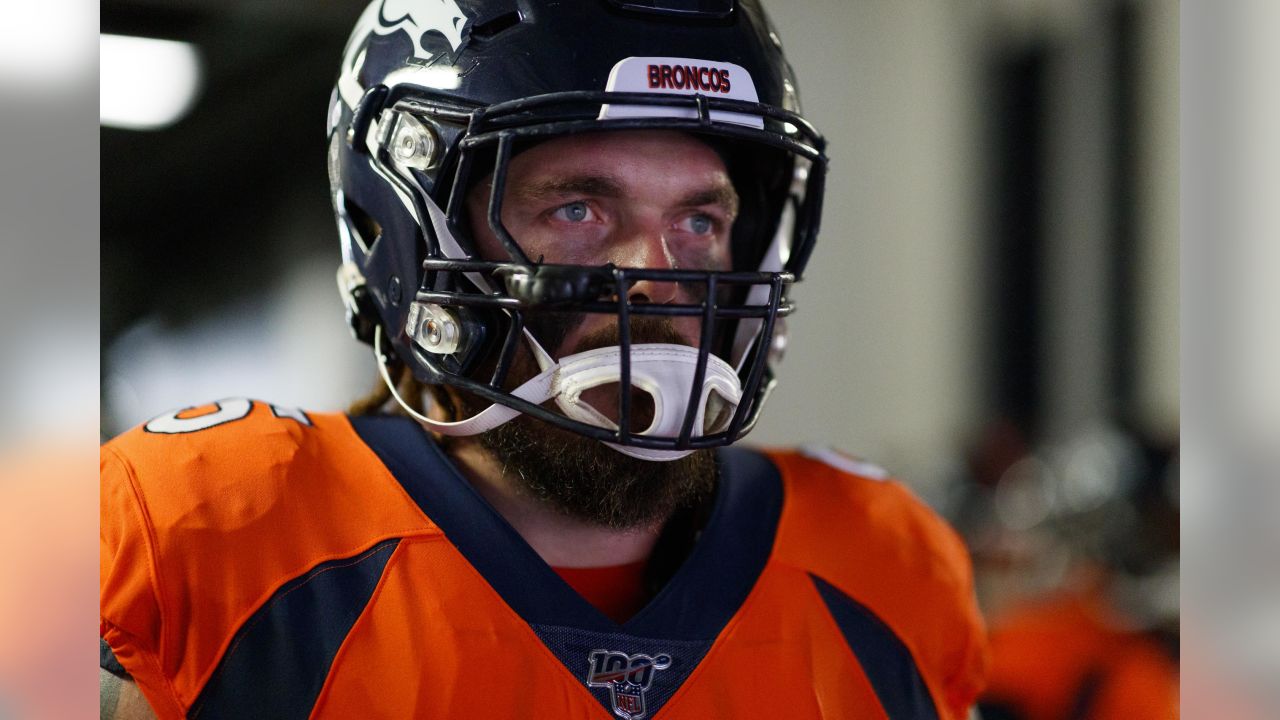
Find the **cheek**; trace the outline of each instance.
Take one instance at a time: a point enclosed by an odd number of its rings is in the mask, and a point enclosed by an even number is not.
[[[503,225],[525,254],[534,262],[543,257],[545,262],[567,262],[553,255],[552,249],[564,246],[564,242],[555,242],[554,233],[540,226],[534,213],[508,203],[502,209]],[[484,259],[502,261],[512,260],[511,255],[488,224],[488,195],[481,198],[474,198],[468,201],[468,217],[477,250]]]
[[[488,218],[488,200],[486,195],[482,198],[477,198],[468,202],[468,218],[471,228],[470,234],[473,239],[476,251],[482,259],[501,261],[511,260],[510,255],[489,225]],[[509,209],[504,209],[503,223],[509,233],[519,241],[521,235],[519,231],[519,220],[513,218]],[[521,246],[530,257],[536,259],[536,254],[530,252],[528,247],[521,242]]]
[[[710,258],[708,268],[720,271],[731,271],[733,267],[731,244],[727,237],[717,241],[714,247],[712,257]]]
[[[509,221],[508,228],[512,236],[531,260],[552,264],[597,265],[616,260],[613,256],[614,249],[609,242],[606,228],[598,224],[587,223],[581,226],[558,226],[535,219],[528,222],[521,222],[518,217],[515,221]]]
[[[467,199],[467,217],[470,227],[470,235],[475,246],[475,252],[483,259],[493,260],[503,258],[507,255],[503,250],[500,243],[489,227],[487,220],[487,196],[481,197],[474,193]]]
[[[673,248],[679,266],[686,269],[697,270],[727,271],[732,269],[732,260],[730,243],[727,238],[710,240],[699,238],[679,245]]]
[[[478,225],[474,234],[477,250],[481,258],[488,260],[508,260],[508,254],[502,244],[486,224]]]

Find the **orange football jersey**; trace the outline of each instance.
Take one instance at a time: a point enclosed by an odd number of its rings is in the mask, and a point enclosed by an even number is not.
[[[1124,628],[1105,599],[1098,595],[1061,591],[1048,596],[1030,599],[992,621],[990,681],[983,698],[984,716],[1025,720],[1173,720],[1179,716],[1178,669],[1175,661],[1151,635]]]
[[[838,468],[810,454],[727,449],[718,453],[720,480],[709,518],[693,550],[661,591],[627,622],[615,623],[576,594],[468,484],[418,424],[402,418],[310,414],[246,400],[231,400],[158,418],[111,441],[102,450],[101,635],[120,664],[131,674],[161,718],[465,718],[498,717],[595,718],[963,718],[982,686],[986,647],[965,549],[952,531],[899,484],[869,476],[862,465],[830,456]]]

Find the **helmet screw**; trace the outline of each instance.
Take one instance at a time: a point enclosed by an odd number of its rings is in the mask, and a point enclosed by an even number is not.
[[[399,137],[395,148],[396,156],[403,160],[408,160],[414,157],[418,151],[418,143],[411,133],[402,133]]]
[[[392,276],[388,282],[388,295],[392,304],[398,306],[402,298],[402,288],[400,279],[396,276]]]
[[[388,126],[387,132],[392,133],[385,143],[398,164],[421,171],[426,171],[432,168],[436,159],[437,149],[437,139],[432,129],[409,113],[399,113],[394,124]]]

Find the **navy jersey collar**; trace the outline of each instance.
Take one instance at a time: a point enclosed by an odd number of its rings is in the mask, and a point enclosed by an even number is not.
[[[639,613],[621,626],[606,617],[570,588],[472,486],[418,424],[404,417],[377,416],[350,418],[356,433],[377,455],[410,496],[513,610],[529,624],[659,639],[705,641],[716,637],[745,601],[771,554],[782,503],[782,484],[777,468],[758,452],[730,448],[717,451],[720,480],[709,520],[691,553],[667,584]]]

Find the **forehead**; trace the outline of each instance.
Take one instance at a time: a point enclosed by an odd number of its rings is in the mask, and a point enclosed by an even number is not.
[[[509,181],[523,182],[546,176],[585,174],[607,174],[624,181],[667,177],[674,181],[679,178],[708,182],[727,180],[726,166],[719,154],[708,144],[689,134],[668,130],[627,130],[586,133],[555,138],[541,143],[515,156],[511,161]]]

